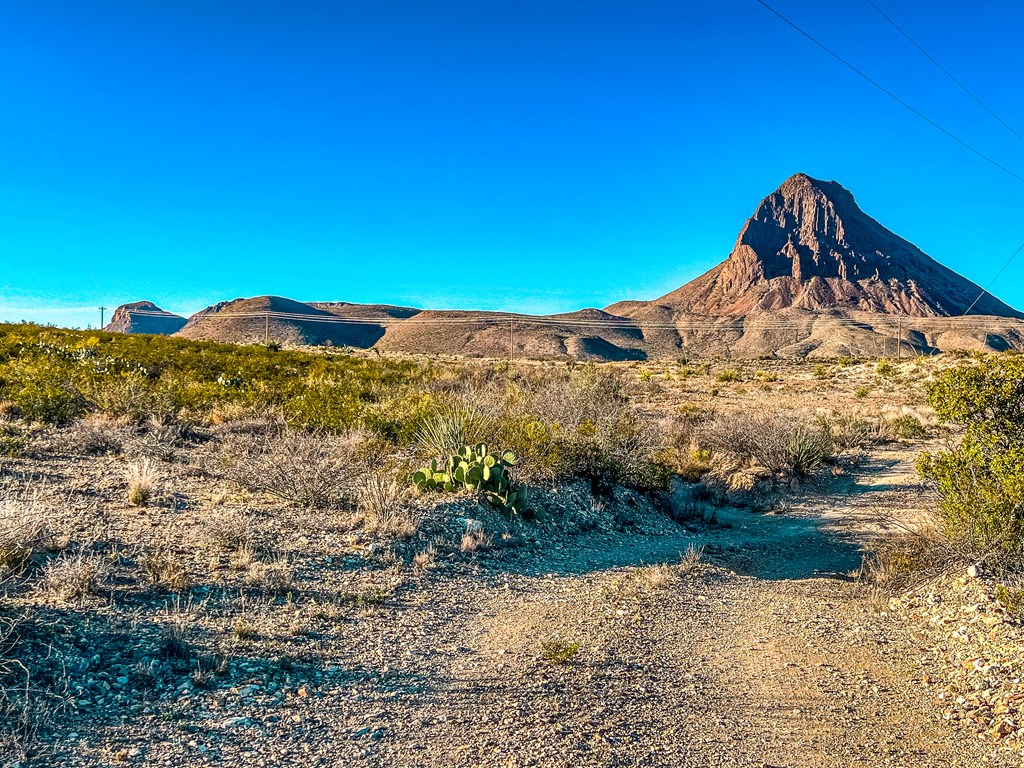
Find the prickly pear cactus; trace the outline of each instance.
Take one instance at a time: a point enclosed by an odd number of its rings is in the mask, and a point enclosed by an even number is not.
[[[409,479],[419,492],[441,491],[446,492],[464,491],[481,494],[487,501],[508,515],[516,515],[530,520],[538,515],[527,504],[527,494],[526,487],[515,482],[510,471],[515,464],[515,455],[510,451],[499,453],[489,452],[485,443],[462,447],[441,466],[434,459],[429,467],[414,472]]]

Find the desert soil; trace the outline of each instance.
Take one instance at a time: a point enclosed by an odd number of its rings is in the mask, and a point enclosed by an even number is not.
[[[553,766],[822,766],[972,766],[1012,764],[989,743],[944,721],[934,692],[921,682],[936,673],[910,627],[888,614],[885,602],[854,579],[863,547],[882,525],[876,510],[912,514],[918,502],[911,461],[917,450],[875,450],[866,462],[769,515],[739,509],[719,511],[717,524],[669,536],[584,534],[511,557],[442,563],[386,603],[336,615],[331,631],[309,633],[303,641],[323,662],[268,665],[259,657],[236,659],[225,683],[193,689],[187,683],[143,717],[125,717],[120,724],[73,719],[45,760],[54,765]],[[701,564],[679,565],[688,549],[704,547]],[[572,658],[553,664],[559,650]]]

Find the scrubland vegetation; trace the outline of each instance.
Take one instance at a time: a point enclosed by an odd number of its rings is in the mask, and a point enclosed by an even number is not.
[[[126,707],[133,717],[171,717],[181,691],[213,690],[255,664],[284,691],[316,654],[311,641],[385,607],[442,572],[584,532],[682,531],[716,523],[716,504],[769,512],[783,500],[850,472],[874,445],[894,441],[947,440],[950,447],[923,455],[919,466],[939,495],[941,554],[921,544],[923,533],[879,547],[873,556],[875,574],[922,572],[960,557],[1018,569],[1024,484],[1021,412],[1024,373],[1018,357],[895,363],[841,359],[831,366],[770,361],[586,365],[546,362],[447,361],[243,346],[22,326],[0,326],[0,568],[4,569],[0,624],[3,728],[11,754],[43,750],[69,712],[101,714]],[[535,654],[553,667],[570,666],[587,651],[575,638],[544,637]],[[674,584],[701,559],[695,547],[680,567],[657,566],[644,576],[652,588]]]

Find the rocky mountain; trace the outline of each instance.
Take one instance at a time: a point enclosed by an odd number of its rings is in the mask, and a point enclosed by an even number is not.
[[[148,300],[120,305],[114,312],[109,323],[103,329],[104,331],[121,333],[169,335],[177,332],[185,326],[187,321],[184,317],[163,310],[152,302]]]
[[[651,304],[691,315],[741,317],[754,313],[794,308],[815,311],[845,310],[921,317],[960,316],[970,309],[971,314],[1018,318],[1023,315],[987,293],[975,304],[983,289],[935,261],[911,243],[893,233],[862,211],[851,193],[834,181],[819,181],[799,172],[785,181],[776,191],[764,198],[742,228],[728,259],[684,286],[650,303],[629,302],[608,307],[609,311],[632,316],[642,315]]]

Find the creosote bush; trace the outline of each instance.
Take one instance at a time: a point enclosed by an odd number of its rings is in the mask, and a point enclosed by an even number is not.
[[[320,508],[346,508],[353,504],[359,475],[358,468],[363,437],[357,434],[335,435],[294,430],[288,430],[277,435],[236,436],[227,446],[225,474],[228,478],[249,491],[265,494],[305,507]]]
[[[775,474],[800,477],[810,475],[832,452],[831,438],[823,426],[803,422],[789,414],[767,414],[744,412],[720,415],[702,427],[700,434],[701,443],[717,454],[732,455],[744,461],[751,461]]]
[[[962,425],[966,430],[960,445],[952,450],[935,454],[923,453],[917,465],[924,477],[934,485],[940,496],[939,509],[948,537],[965,543],[977,556],[1017,568],[1024,566],[1024,359],[1017,356],[985,357],[975,365],[966,365],[943,372],[928,388],[928,401],[940,419]]]

